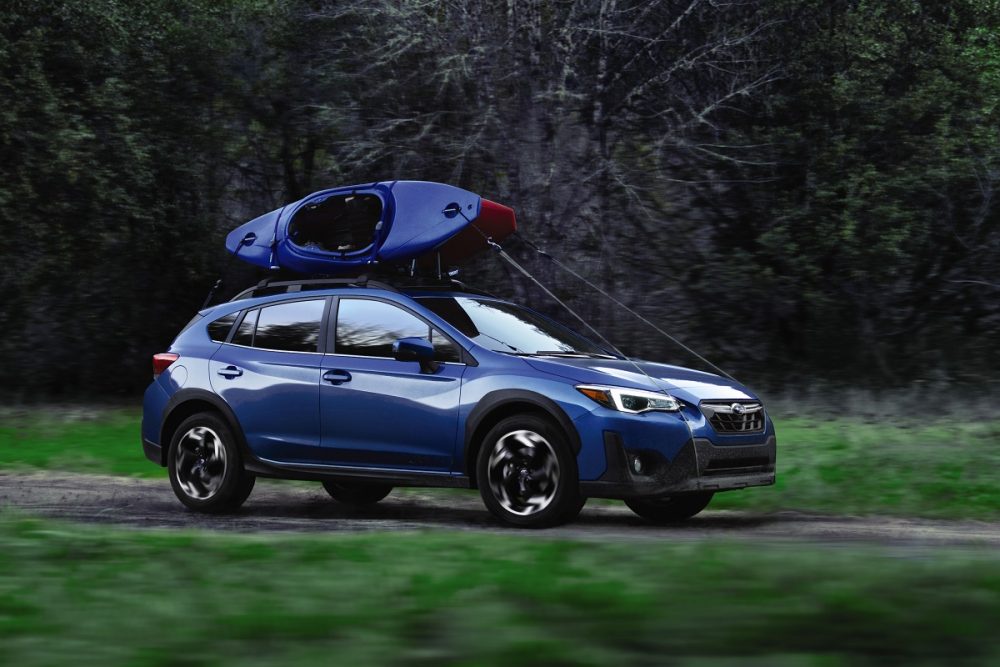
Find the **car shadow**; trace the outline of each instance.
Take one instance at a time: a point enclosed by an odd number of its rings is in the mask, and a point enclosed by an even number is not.
[[[252,497],[238,513],[216,517],[219,523],[238,528],[240,523],[255,524],[270,524],[277,529],[316,531],[335,529],[372,530],[423,528],[478,529],[524,531],[506,525],[491,515],[475,496],[466,499],[458,496],[449,499],[447,504],[427,498],[392,497],[378,504],[358,507],[340,503],[318,495],[298,498],[269,496],[255,501]],[[588,532],[617,531],[667,531],[704,533],[746,531],[795,520],[781,515],[757,515],[728,512],[716,514],[709,511],[686,521],[670,524],[653,524],[627,511],[608,506],[585,507],[578,518],[562,527]]]

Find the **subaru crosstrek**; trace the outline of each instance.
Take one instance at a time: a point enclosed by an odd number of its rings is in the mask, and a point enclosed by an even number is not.
[[[142,436],[146,457],[167,469],[173,490],[184,506],[209,513],[236,509],[248,498],[257,477],[316,480],[338,501],[361,505],[379,502],[396,486],[477,487],[487,508],[503,522],[520,526],[548,526],[574,519],[588,497],[623,499],[636,514],[655,523],[684,520],[703,510],[716,492],[774,483],[776,440],[773,425],[760,400],[747,388],[725,377],[675,366],[626,359],[531,309],[456,286],[397,288],[371,281],[301,281],[262,283],[226,303],[201,311],[153,363],[155,377],[144,396]]]

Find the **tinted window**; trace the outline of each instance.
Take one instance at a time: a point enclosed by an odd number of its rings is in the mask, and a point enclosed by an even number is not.
[[[318,351],[319,333],[326,300],[309,300],[283,303],[260,309],[256,330],[252,343],[254,347],[285,351],[312,352]]]
[[[256,324],[259,311],[254,310],[247,313],[233,337],[232,342],[235,344],[248,346],[252,345],[254,329]]]
[[[221,342],[225,341],[232,326],[236,319],[238,312],[226,315],[208,324],[207,328],[210,338],[214,341]]]
[[[573,353],[607,355],[606,351],[587,339],[531,310],[514,304],[497,300],[460,297],[428,297],[419,299],[421,304],[437,314],[450,324],[480,345],[496,351],[535,354],[542,352]]]
[[[431,328],[431,340],[435,353],[434,359],[437,361],[458,362],[462,360],[457,346],[438,330]]]
[[[459,355],[456,346],[438,331],[431,338],[431,329],[427,323],[401,308],[380,301],[356,299],[341,299],[338,312],[335,348],[335,353],[392,358],[392,344],[400,338],[415,337],[431,341],[435,348],[435,358],[440,361],[459,361]]]

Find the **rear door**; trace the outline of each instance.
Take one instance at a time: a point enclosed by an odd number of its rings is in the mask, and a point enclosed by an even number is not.
[[[322,462],[319,404],[319,385],[325,340],[321,334],[331,299],[321,297],[285,301],[244,311],[228,343],[221,346],[210,362],[210,374],[213,388],[234,410],[251,450],[261,458],[278,462]]]
[[[351,296],[338,298],[335,317],[331,317],[327,353],[324,357],[320,396],[324,447],[330,460],[343,465],[443,472],[451,470],[456,442],[462,377],[466,368],[457,345],[415,313],[387,300]],[[434,344],[439,367],[433,372],[422,372],[418,362],[404,362],[393,359],[392,344],[405,336],[429,339]]]

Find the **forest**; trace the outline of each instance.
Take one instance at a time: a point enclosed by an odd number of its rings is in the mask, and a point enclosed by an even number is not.
[[[227,258],[223,236],[240,223],[325,187],[398,178],[452,183],[516,208],[522,238],[505,248],[608,338],[635,356],[697,366],[697,361],[533,251],[530,241],[745,382],[775,391],[788,386],[961,387],[980,393],[1000,376],[1000,3],[995,0],[917,1],[831,0],[72,0],[6,0],[0,11],[0,393],[13,400],[133,397],[149,382],[149,361],[197,311],[220,274],[225,299],[263,276]],[[489,253],[462,268],[461,279],[573,323],[544,294]]]

